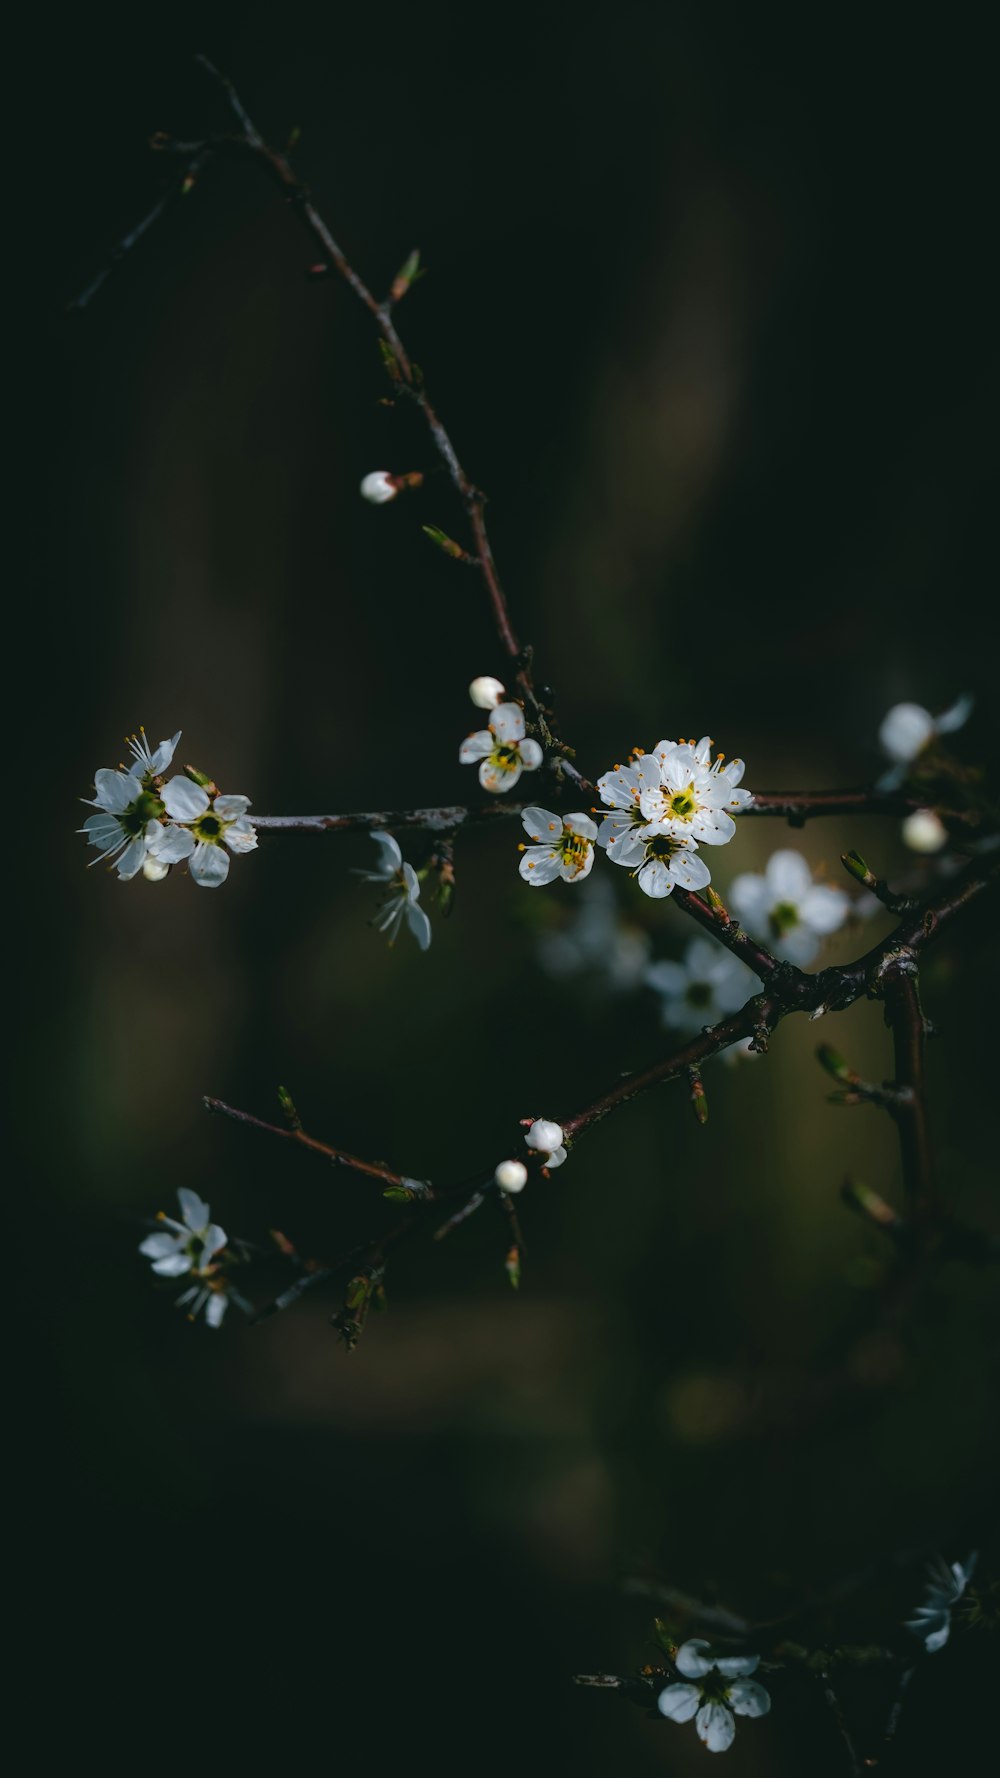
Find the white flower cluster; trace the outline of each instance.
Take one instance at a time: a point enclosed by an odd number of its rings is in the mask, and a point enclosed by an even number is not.
[[[140,1245],[139,1252],[151,1260],[153,1272],[162,1277],[178,1278],[190,1275],[195,1282],[176,1299],[175,1307],[188,1307],[189,1318],[194,1320],[203,1309],[206,1323],[216,1329],[225,1317],[230,1295],[219,1257],[227,1247],[228,1236],[220,1226],[212,1223],[209,1206],[192,1190],[181,1186],[177,1192],[183,1221],[177,1221],[160,1212],[159,1219],[163,1231],[149,1234]]]
[[[256,849],[257,835],[246,813],[251,803],[246,796],[222,796],[208,779],[184,773],[163,781],[180,737],[179,732],[152,751],[142,729],[128,741],[132,762],[115,770],[101,769],[95,775],[96,798],[85,800],[99,812],[86,820],[81,830],[103,861],[115,863],[120,879],[126,882],[141,872],[148,881],[162,881],[173,864],[188,860],[191,877],[202,887],[216,887],[226,880],[230,866],[229,853],[243,853]]]
[[[685,1723],[694,1718],[697,1733],[709,1752],[724,1752],[731,1746],[736,1733],[735,1716],[760,1717],[770,1712],[771,1699],[764,1687],[749,1678],[760,1663],[757,1655],[714,1657],[707,1653],[710,1644],[700,1639],[692,1639],[681,1645],[674,1659],[674,1665],[687,1683],[670,1684],[658,1695],[657,1706],[662,1715],[677,1723]]]
[[[745,768],[742,760],[711,759],[711,740],[706,736],[697,743],[662,740],[651,753],[635,752],[626,766],[617,766],[598,780],[597,787],[603,803],[614,812],[604,816],[599,827],[582,811],[563,816],[534,805],[523,811],[523,825],[534,845],[525,849],[519,869],[522,878],[537,887],[558,878],[570,882],[582,881],[592,869],[595,845],[605,851],[610,861],[629,870],[649,897],[661,900],[679,886],[691,891],[706,887],[712,877],[699,848],[726,844],[736,831],[732,815],[752,802],[752,793],[739,787]],[[538,755],[531,764],[541,764],[541,750],[530,742],[520,741],[520,749],[534,745]],[[500,710],[516,712],[523,725],[518,706],[504,705]],[[480,773],[486,788],[507,788],[487,781]],[[469,737],[480,744],[485,737]]]

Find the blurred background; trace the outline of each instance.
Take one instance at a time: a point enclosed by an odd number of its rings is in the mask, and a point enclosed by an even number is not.
[[[427,267],[398,320],[473,478],[491,493],[490,528],[514,616],[589,774],[665,734],[701,735],[746,758],[751,790],[863,783],[880,769],[876,729],[891,702],[979,699],[961,753],[997,765],[983,592],[993,563],[986,466],[995,408],[982,48],[954,21],[923,37],[909,14],[782,15],[677,4],[469,9],[178,6],[156,20],[110,6],[31,44],[28,290],[43,342],[10,355],[30,383],[28,560],[23,682],[52,813],[33,842],[14,1124],[30,1291],[16,1332],[30,1410],[17,1461],[38,1519],[22,1538],[33,1580],[24,1622],[31,1675],[65,1702],[46,1731],[140,1768],[177,1755],[383,1764],[416,1754],[442,1771],[694,1772],[706,1756],[694,1735],[568,1682],[575,1670],[626,1671],[648,1658],[652,1603],[623,1579],[659,1581],[764,1616],[905,1549],[918,1556],[858,1604],[853,1638],[877,1641],[912,1605],[923,1550],[959,1559],[990,1536],[996,1300],[989,1274],[946,1268],[904,1325],[872,1333],[887,1252],[838,1202],[847,1173],[899,1199],[896,1140],[876,1111],[832,1107],[812,1050],[823,1035],[875,1080],[892,1069],[879,1009],[862,1003],[828,1029],[787,1021],[766,1058],[707,1070],[708,1126],[670,1086],[595,1128],[552,1182],[521,1199],[528,1249],[519,1296],[504,1277],[505,1225],[490,1205],[442,1246],[412,1241],[389,1264],[388,1309],[349,1356],[329,1325],[335,1290],[249,1331],[234,1312],[220,1335],[186,1324],[135,1252],[148,1217],[194,1186],[229,1233],[263,1243],[276,1224],[305,1252],[328,1257],[392,1216],[366,1183],[203,1113],[204,1092],[272,1118],[284,1082],[314,1135],[440,1183],[517,1147],[519,1117],[568,1113],[673,1046],[654,996],[548,972],[543,939],[575,913],[570,887],[528,899],[516,879],[512,828],[460,840],[456,908],[425,955],[373,933],[366,838],[268,835],[217,894],[87,872],[78,801],[139,722],[266,814],[402,806],[472,797],[473,773],[456,762],[473,674],[505,672],[478,581],[425,542],[422,523],[463,535],[453,499],[413,413],[391,408],[369,320],[340,281],[309,282],[310,244],[252,166],[214,165],[78,315],[64,307],[161,191],[169,169],[144,147],[153,129],[185,138],[228,126],[220,96],[191,60],[202,49],[231,73],[257,124],[278,145],[301,128],[295,161],[339,241],[377,292],[417,245]],[[942,1190],[962,1217],[989,1225],[996,1171],[988,984],[996,943],[980,919],[942,943],[926,970],[933,1122]],[[718,888],[789,843],[837,879],[839,852],[856,845],[885,875],[911,868],[891,820],[785,827],[753,821],[712,861]],[[845,1769],[823,1701],[777,1683],[771,1718],[739,1727],[731,1771],[789,1775]],[[904,1718],[903,1770],[940,1757],[969,1685],[967,1652],[947,1650]],[[675,909],[632,893],[621,902],[657,957],[678,957],[693,933]],[[427,472],[421,492],[373,509],[356,492],[370,469]],[[832,940],[823,961],[847,960],[889,929],[882,915]],[[258,1303],[285,1281],[274,1264],[256,1274]]]

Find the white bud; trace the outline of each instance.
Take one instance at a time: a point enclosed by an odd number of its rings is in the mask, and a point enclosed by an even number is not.
[[[495,709],[505,696],[505,687],[497,678],[488,675],[475,678],[469,686],[469,694],[473,704],[482,709]]]
[[[906,845],[915,852],[928,854],[938,852],[948,841],[948,832],[936,812],[930,809],[918,809],[907,816],[902,825],[902,837]]]
[[[539,1119],[534,1121],[525,1136],[525,1141],[528,1146],[543,1153],[550,1154],[559,1149],[563,1144],[563,1131],[559,1124],[551,1120]]]
[[[890,758],[900,763],[907,763],[915,759],[935,733],[936,726],[930,713],[923,707],[913,703],[902,703],[893,707],[884,718],[879,731],[879,740],[884,750]]]
[[[147,853],[142,866],[142,872],[145,879],[154,882],[162,881],[169,873],[169,865],[162,862],[151,854]]]
[[[382,504],[394,499],[398,491],[395,481],[390,472],[382,470],[369,473],[363,479],[360,485],[360,491],[363,497],[371,503]]]
[[[496,1184],[504,1191],[510,1193],[517,1193],[523,1190],[528,1178],[528,1171],[523,1163],[515,1159],[508,1159],[498,1164],[494,1176]]]

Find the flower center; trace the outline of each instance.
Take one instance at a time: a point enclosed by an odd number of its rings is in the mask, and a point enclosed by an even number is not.
[[[695,1008],[702,1009],[708,1006],[712,999],[712,989],[708,983],[695,981],[689,984],[685,994],[685,998],[688,1004]]]
[[[769,925],[772,936],[776,938],[780,938],[801,922],[798,910],[794,903],[782,902],[775,905],[769,915]]]
[[[219,817],[207,811],[194,824],[194,831],[200,842],[210,844],[219,843],[224,830],[224,824]]]
[[[694,787],[692,783],[686,790],[677,792],[669,799],[668,806],[670,814],[677,818],[685,821],[690,820],[696,810],[697,806],[694,794]]]
[[[165,813],[164,804],[155,794],[147,790],[134,800],[118,819],[124,832],[133,837],[137,837],[144,832],[146,826],[151,819],[159,818]]]
[[[509,772],[515,769],[519,761],[519,747],[514,743],[501,743],[494,748],[491,758],[494,765],[500,772]]]
[[[587,838],[566,830],[558,843],[563,862],[573,867],[576,874],[585,866],[591,843]]]

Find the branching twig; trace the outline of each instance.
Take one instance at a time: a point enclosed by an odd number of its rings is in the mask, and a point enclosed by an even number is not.
[[[218,1098],[205,1095],[203,1103],[208,1111],[262,1131],[315,1153],[335,1164],[379,1180],[390,1187],[405,1188],[417,1183],[394,1172],[382,1163],[367,1161],[342,1150],[337,1149],[309,1135],[300,1128],[283,1128],[230,1105]],[[434,1196],[431,1188],[426,1185],[420,1195]]]

